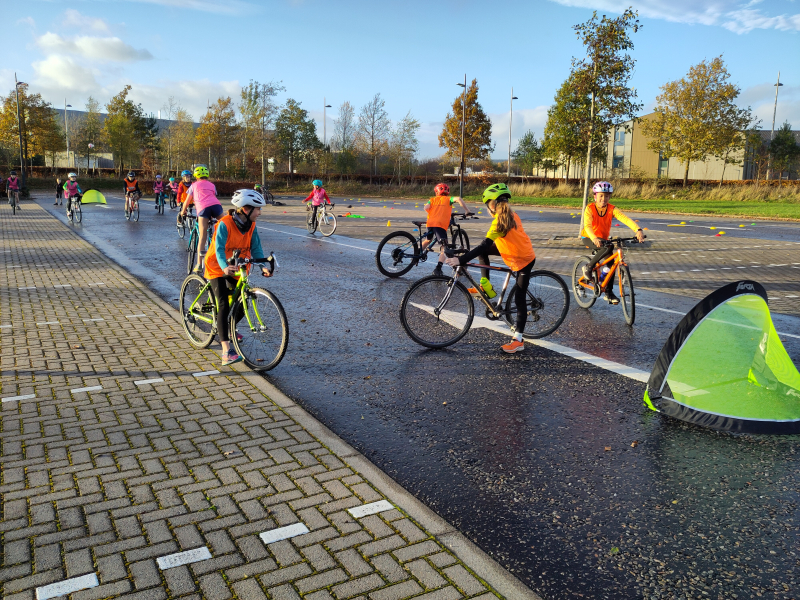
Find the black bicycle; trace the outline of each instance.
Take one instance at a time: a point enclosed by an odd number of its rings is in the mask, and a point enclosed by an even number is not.
[[[411,221],[420,229],[417,237],[406,231],[396,231],[389,234],[380,242],[375,255],[378,270],[385,276],[394,278],[404,275],[420,262],[425,262],[434,245],[438,243],[438,239],[434,237],[431,243],[425,250],[421,250],[423,240],[427,233],[425,221]],[[470,245],[467,233],[461,228],[459,221],[470,219],[479,219],[477,216],[460,213],[452,213],[449,227],[449,234],[452,241],[448,246],[450,250],[470,250]]]

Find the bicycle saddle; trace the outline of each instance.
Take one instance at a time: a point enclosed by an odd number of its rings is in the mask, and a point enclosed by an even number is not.
[[[422,227],[425,225],[426,221],[412,221],[412,224],[419,226],[417,227]]]

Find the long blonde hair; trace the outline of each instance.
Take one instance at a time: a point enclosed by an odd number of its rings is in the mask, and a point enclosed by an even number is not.
[[[517,227],[516,221],[514,217],[515,213],[510,207],[508,201],[494,200],[495,204],[494,209],[496,217],[496,231],[503,237],[511,230]]]

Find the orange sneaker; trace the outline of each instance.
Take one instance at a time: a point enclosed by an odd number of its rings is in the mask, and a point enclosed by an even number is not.
[[[524,343],[513,338],[509,343],[501,346],[502,351],[506,353],[511,354],[525,350],[524,349]]]

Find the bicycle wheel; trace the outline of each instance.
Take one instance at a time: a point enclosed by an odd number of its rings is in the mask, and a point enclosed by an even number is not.
[[[138,200],[133,203],[131,212],[131,216],[133,220],[138,222],[139,218],[139,204]]]
[[[632,326],[635,320],[635,294],[632,279],[627,265],[620,265],[619,269],[620,295],[620,300],[627,325]]]
[[[78,201],[73,202],[72,209],[73,218],[76,223],[82,223],[82,213],[81,204],[80,200],[76,200]]]
[[[192,271],[196,263],[198,247],[198,238],[195,231],[192,231],[190,238],[189,244],[187,248],[187,275],[192,273]]]
[[[185,221],[180,222],[182,223],[176,223],[177,232],[179,237],[179,238],[184,239],[186,234],[186,226]]]
[[[73,214],[71,208],[71,199],[67,199],[67,202],[65,206],[65,214],[67,218],[72,223],[74,219]]]
[[[536,339],[544,337],[554,332],[563,323],[569,308],[569,291],[561,277],[554,273],[547,271],[532,271],[526,295],[527,319],[523,338]],[[504,321],[513,329],[516,323],[517,311],[515,296],[517,285],[515,284],[511,289],[507,298],[503,315]]]
[[[307,229],[309,233],[313,234],[316,230],[318,222],[318,218],[316,216],[311,220],[307,220]]]
[[[385,236],[378,246],[375,257],[378,270],[385,276],[395,278],[405,274],[418,263],[419,249],[416,238],[406,231],[396,231]]]
[[[16,215],[16,198],[13,194],[9,196],[9,201],[11,205],[12,209],[12,215]]]
[[[195,274],[187,276],[182,285],[180,295],[180,311],[182,324],[191,344],[197,348],[206,348],[212,343],[216,330],[216,302],[211,288],[201,276]]]
[[[400,313],[401,323],[409,336],[417,343],[430,348],[444,348],[457,342],[469,331],[474,317],[474,305],[469,293],[463,284],[448,277],[432,275],[419,280],[407,291],[401,302]]]
[[[454,249],[470,250],[470,244],[468,236],[466,232],[462,230],[459,230],[457,235],[454,237],[453,241]]]
[[[271,192],[267,191],[264,197],[265,201],[271,204],[275,205],[275,200],[273,195]]]
[[[599,291],[595,284],[594,290],[588,289],[579,284],[579,282],[583,276],[583,266],[588,265],[591,261],[590,257],[584,256],[578,258],[573,268],[571,281],[573,294],[578,305],[582,308],[588,309],[593,306],[597,299]]]
[[[243,304],[241,300],[237,301],[230,313],[230,338],[237,352],[248,366],[257,371],[269,371],[278,365],[284,356],[288,345],[289,332],[288,321],[281,303],[274,294],[267,290],[259,288],[251,288],[247,293]],[[236,333],[242,335],[242,340],[238,341]],[[239,318],[237,329],[236,317]]]
[[[327,212],[319,218],[319,229],[323,236],[328,237],[335,232],[337,226],[337,222],[336,217],[333,213],[327,213]]]

